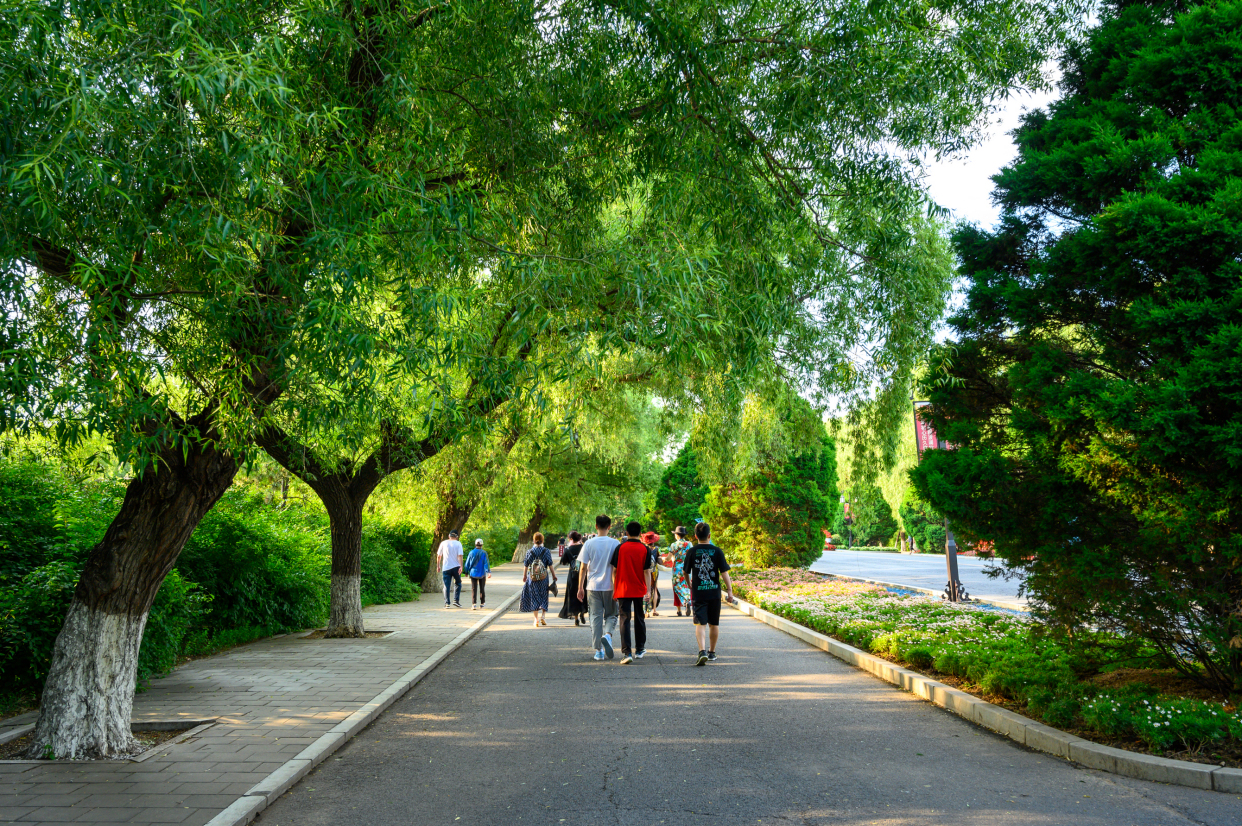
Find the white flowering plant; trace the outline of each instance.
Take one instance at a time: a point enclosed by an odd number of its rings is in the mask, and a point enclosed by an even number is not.
[[[867,651],[925,670],[962,678],[981,692],[1019,704],[1025,713],[1059,727],[1071,727],[1121,738],[1137,738],[1156,752],[1174,749],[1195,753],[1228,740],[1242,745],[1242,718],[1237,709],[1219,701],[1161,696],[1156,689],[1140,682],[1120,688],[1103,688],[1091,679],[1117,665],[1100,651],[1124,650],[1134,657],[1134,647],[1117,646],[1115,640],[1066,640],[1053,635],[1029,617],[968,604],[951,604],[934,598],[852,581],[833,579],[798,569],[734,570],[733,579],[738,596],[772,612]]]

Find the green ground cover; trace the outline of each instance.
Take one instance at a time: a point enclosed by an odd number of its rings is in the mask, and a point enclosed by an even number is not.
[[[161,588],[147,621],[139,658],[139,683],[171,670],[182,658],[201,656],[268,636],[318,626],[328,618],[330,548],[327,516],[317,504],[292,501],[282,508],[244,485],[235,485],[201,521]],[[45,680],[53,648],[89,550],[101,538],[124,495],[124,480],[100,476],[70,477],[59,465],[45,462],[0,462],[0,717],[33,706]],[[365,524],[362,548],[362,591],[363,605],[404,601],[416,597],[430,557],[430,536],[408,526],[371,521]]]
[[[736,570],[733,576],[738,596],[762,608],[859,648],[922,670],[955,678],[963,689],[993,699],[1051,725],[1118,745],[1127,745],[1170,756],[1236,765],[1242,764],[1242,715],[1236,707],[1197,688],[1193,682],[1171,670],[1155,651],[1129,642],[1105,637],[1066,639],[1056,637],[1023,615],[947,603],[930,597],[894,593],[868,584],[828,579],[804,570],[770,569],[759,571]]]

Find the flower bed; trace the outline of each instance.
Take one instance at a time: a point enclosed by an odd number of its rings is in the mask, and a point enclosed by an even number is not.
[[[1025,617],[967,605],[954,605],[928,596],[894,593],[876,585],[828,578],[803,570],[772,569],[733,572],[736,595],[762,608],[854,646],[920,670],[946,676],[958,687],[1063,729],[1100,742],[1203,762],[1242,766],[1242,716],[1236,708],[1197,692],[1192,684],[1161,669],[1152,652],[1138,651],[1115,640],[1099,638],[1071,646],[1040,633],[1042,629]],[[1123,668],[1138,663],[1145,668]]]

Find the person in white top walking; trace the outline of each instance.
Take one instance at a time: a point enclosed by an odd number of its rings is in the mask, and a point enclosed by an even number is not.
[[[586,540],[578,558],[581,565],[578,583],[578,600],[587,603],[593,635],[594,660],[613,659],[612,634],[618,623],[617,604],[613,594],[613,567],[611,562],[613,553],[620,543],[607,535],[612,521],[608,516],[602,514],[596,517],[597,535]]]
[[[445,608],[450,608],[450,589],[454,582],[457,590],[452,595],[451,606],[461,608],[460,595],[462,587],[461,572],[463,548],[458,538],[460,534],[456,529],[449,532],[449,538],[441,542],[437,552],[437,559],[441,569],[444,586]]]

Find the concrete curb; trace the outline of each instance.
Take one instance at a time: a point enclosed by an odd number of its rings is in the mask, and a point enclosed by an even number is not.
[[[841,660],[986,728],[1033,749],[1064,758],[1089,768],[1139,779],[1242,795],[1242,769],[1225,768],[1135,753],[1098,744],[1039,723],[822,634],[738,599],[734,606],[741,612],[824,651]]]
[[[376,718],[458,648],[511,608],[521,595],[520,588],[491,612],[394,682],[387,688],[309,746],[282,765],[208,822],[207,826],[243,826],[253,820],[260,812]]]

